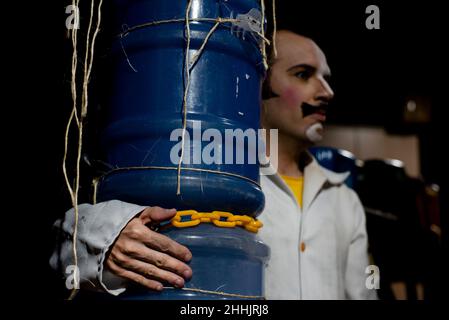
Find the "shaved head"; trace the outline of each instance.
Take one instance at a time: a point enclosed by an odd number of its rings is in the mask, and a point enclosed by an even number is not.
[[[333,97],[333,92],[328,82],[330,75],[330,70],[323,52],[317,44],[310,38],[285,30],[279,30],[276,34],[276,43],[277,55],[271,62],[271,67],[263,88],[269,88],[269,94],[264,97],[262,116],[262,123],[265,128],[278,129],[281,136],[300,140],[305,144],[315,142],[317,139],[311,139],[308,133],[310,128],[317,128],[326,121],[326,112],[325,107]],[[323,132],[316,132],[315,138]],[[306,107],[308,112],[303,112]]]

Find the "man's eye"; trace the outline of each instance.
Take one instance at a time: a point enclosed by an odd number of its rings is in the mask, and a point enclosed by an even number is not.
[[[310,76],[310,72],[306,71],[301,71],[296,73],[295,72],[295,77],[299,78],[300,79],[307,80],[309,79],[311,75]]]

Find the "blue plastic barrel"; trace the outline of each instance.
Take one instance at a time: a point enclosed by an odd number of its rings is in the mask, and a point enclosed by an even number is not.
[[[126,169],[111,172],[99,182],[98,201],[113,199],[149,205],[206,211],[220,210],[256,216],[264,207],[264,197],[259,184],[259,167],[257,162],[250,164],[192,164],[194,147],[201,143],[202,150],[209,142],[193,136],[193,126],[200,126],[202,134],[206,129],[216,129],[222,134],[223,160],[226,149],[234,147],[234,155],[239,147],[242,152],[256,149],[254,142],[246,143],[244,147],[224,140],[226,129],[258,129],[261,98],[261,84],[264,74],[258,39],[246,33],[245,40],[236,32],[231,32],[231,23],[221,24],[210,38],[201,56],[191,72],[187,104],[187,129],[190,135],[190,146],[186,145],[185,153],[191,154],[191,164],[183,163],[181,175],[181,195],[176,196],[177,180],[177,163],[171,162],[170,153],[180,140],[170,141],[170,136],[173,130],[182,128],[184,83],[185,22],[172,22],[134,30],[114,43],[112,51],[112,83],[107,122],[103,140],[107,156],[106,162],[113,168],[146,167],[164,167],[144,170]],[[117,15],[115,24],[117,32],[151,21],[184,19],[187,1],[146,0],[134,1],[115,0]],[[251,0],[207,1],[193,0],[190,18],[234,18],[239,14],[246,14],[253,8],[259,8],[259,1]],[[196,53],[215,22],[190,22],[190,57]]]
[[[181,180],[181,194],[177,195],[177,165],[170,158],[173,149],[181,140],[169,141],[173,130],[182,128],[185,75],[184,68],[186,40],[185,23],[176,21],[134,29],[133,27],[152,21],[184,19],[187,1],[147,0],[134,1],[114,0],[115,18],[114,23],[117,35],[124,30],[133,30],[112,43],[110,90],[106,124],[102,140],[107,162],[113,170],[100,178],[97,194],[97,201],[116,199],[136,204],[205,212],[220,211],[257,216],[264,207],[264,196],[259,185],[259,162],[248,163],[247,152],[257,150],[257,140],[248,139],[244,144],[225,139],[226,129],[257,130],[260,126],[261,83],[265,72],[259,46],[261,40],[247,32],[243,39],[243,30],[235,30],[230,23],[221,24],[211,36],[191,73],[187,102],[186,122],[190,140],[185,146],[191,161],[182,163]],[[162,232],[175,240],[189,247],[193,255],[191,263],[193,277],[185,286],[193,290],[167,289],[160,293],[134,288],[120,296],[124,299],[217,299],[263,297],[263,268],[269,256],[269,248],[260,241],[256,235],[239,227],[228,229],[202,224],[195,227],[178,229],[174,227]],[[258,0],[199,1],[193,0],[190,18],[234,18],[239,14],[246,14],[253,8],[260,9]],[[209,145],[209,141],[202,141],[202,135],[206,129],[216,129],[224,139],[220,143],[224,162],[226,149],[232,148],[234,158],[238,151],[245,153],[246,163],[194,163],[194,147]],[[190,22],[190,57],[197,52],[215,22],[211,21]],[[201,135],[195,136],[192,129],[201,127]]]
[[[319,146],[321,147],[312,147],[308,149],[314,156],[320,165],[332,171],[339,173],[349,172],[350,174],[346,180],[345,179],[345,183],[349,188],[354,188],[357,180],[357,160],[354,155],[350,152],[346,150],[329,147]]]

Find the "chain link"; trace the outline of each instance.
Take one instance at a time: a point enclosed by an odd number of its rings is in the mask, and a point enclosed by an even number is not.
[[[235,215],[231,213],[222,211],[215,211],[208,213],[202,212],[198,212],[195,210],[186,210],[182,211],[178,211],[176,215],[171,219],[171,224],[176,227],[181,228],[196,226],[202,223],[212,223],[216,226],[220,227],[231,228],[238,226],[242,227],[251,232],[257,233],[259,229],[263,226],[262,222],[249,216],[245,215]],[[182,221],[182,217],[187,217],[190,216],[189,220]]]

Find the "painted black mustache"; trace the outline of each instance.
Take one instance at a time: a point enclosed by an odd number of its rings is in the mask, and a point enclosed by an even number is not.
[[[301,106],[303,114],[303,117],[316,113],[326,113],[327,109],[327,105],[324,105],[314,106],[307,103],[303,102]]]

